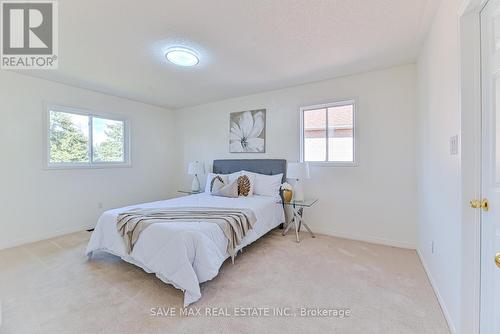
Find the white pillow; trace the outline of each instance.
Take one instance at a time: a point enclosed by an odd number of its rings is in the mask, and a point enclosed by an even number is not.
[[[253,195],[274,196],[279,196],[282,179],[283,175],[282,173],[274,175],[268,175],[250,172],[242,171],[242,173],[249,174],[254,177],[253,188]]]

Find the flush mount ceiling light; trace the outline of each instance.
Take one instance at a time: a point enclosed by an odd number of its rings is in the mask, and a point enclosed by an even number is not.
[[[199,63],[199,59],[195,52],[189,49],[182,47],[175,47],[167,50],[165,56],[168,61],[176,65],[181,66],[187,67],[196,65]]]

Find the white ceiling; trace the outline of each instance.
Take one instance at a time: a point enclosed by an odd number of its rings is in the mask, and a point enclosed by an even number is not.
[[[146,1],[116,0],[59,0],[59,69],[55,71],[30,71],[24,73],[31,75],[170,108],[183,107],[360,72],[414,62],[439,0],[150,0]],[[200,64],[192,68],[180,68],[166,62],[163,51],[170,45],[185,45],[195,49],[201,54]]]

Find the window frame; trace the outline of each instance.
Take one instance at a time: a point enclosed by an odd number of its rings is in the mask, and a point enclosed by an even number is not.
[[[357,114],[357,107],[358,103],[357,98],[351,98],[347,99],[342,99],[331,102],[311,105],[304,106],[299,108],[300,130],[300,149],[299,156],[301,162],[307,162],[311,165],[331,167],[355,167],[359,166],[358,145],[359,140],[358,137]],[[351,104],[353,107],[353,161],[343,162],[345,161],[306,161],[304,156],[305,152],[304,122],[304,112],[312,110],[346,106]],[[328,112],[326,112],[326,120],[327,128],[324,130],[328,131]],[[326,138],[326,150],[328,150],[328,132]]]
[[[45,121],[44,142],[45,147],[44,152],[44,169],[87,169],[110,168],[131,167],[130,140],[130,121],[124,117],[114,114],[96,112],[92,110],[65,106],[57,104],[45,103],[44,114]],[[78,115],[87,116],[88,120],[89,135],[88,140],[88,146],[89,162],[63,163],[51,163],[50,160],[51,149],[50,140],[50,112],[53,111],[67,113]],[[124,162],[105,162],[93,161],[93,118],[98,118],[115,121],[123,122],[124,128],[124,138],[123,142],[124,146]]]

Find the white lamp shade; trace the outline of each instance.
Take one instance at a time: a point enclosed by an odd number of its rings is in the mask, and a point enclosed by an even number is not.
[[[310,177],[309,164],[304,162],[289,162],[287,165],[287,178],[294,179],[309,179]]]
[[[204,164],[203,163],[198,161],[193,161],[195,162],[190,162],[188,166],[188,174],[191,175],[200,174],[204,174],[205,172]]]

